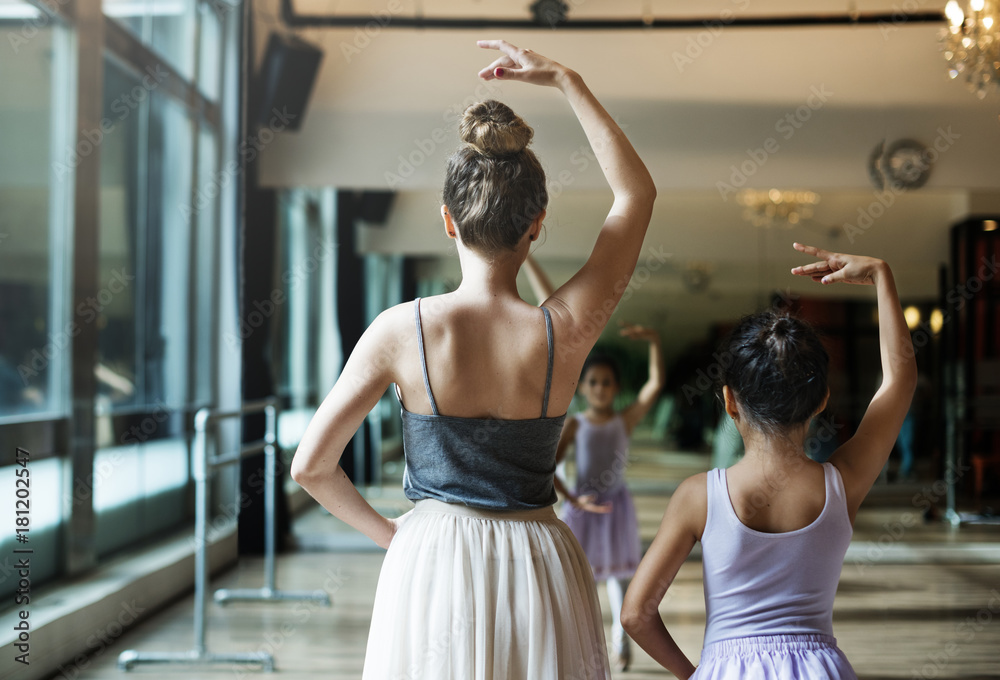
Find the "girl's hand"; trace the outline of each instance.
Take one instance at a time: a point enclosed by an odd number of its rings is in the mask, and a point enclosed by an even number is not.
[[[658,332],[654,329],[634,324],[629,324],[622,327],[620,331],[620,335],[634,340],[643,340],[649,342],[656,342],[660,340]]]
[[[559,87],[564,77],[571,72],[565,67],[528,49],[519,48],[503,40],[482,40],[476,42],[480,48],[498,50],[504,54],[478,73],[484,80],[500,79],[521,81],[539,85]]]
[[[586,512],[597,514],[606,514],[612,512],[613,506],[611,502],[601,503],[596,503],[597,496],[594,494],[585,494],[570,499],[570,503],[574,506]]]
[[[879,275],[885,267],[885,262],[876,258],[838,253],[828,251],[810,246],[794,243],[793,247],[800,252],[817,257],[821,261],[810,264],[793,268],[791,272],[796,275],[811,277],[814,281],[826,284],[840,282],[852,284],[871,285],[876,283]]]

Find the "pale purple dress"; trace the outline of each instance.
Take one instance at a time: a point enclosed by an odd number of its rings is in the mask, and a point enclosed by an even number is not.
[[[567,504],[562,517],[579,541],[594,571],[595,580],[601,581],[610,578],[629,578],[634,574],[640,559],[640,543],[637,518],[633,501],[625,482],[625,472],[628,465],[629,437],[623,417],[619,413],[607,422],[599,425],[591,423],[582,413],[575,416],[578,424],[575,439],[575,453],[577,472],[575,495],[595,494],[599,503],[612,502],[613,510],[606,514],[586,512]]]
[[[731,504],[724,469],[715,469],[708,472],[706,525],[702,537],[704,582],[707,623],[701,661],[691,680],[793,680],[856,680],[855,673],[833,636],[832,609],[844,557],[852,534],[842,480],[836,466],[824,462],[826,504],[818,518],[803,529],[780,533],[763,533],[743,525]]]

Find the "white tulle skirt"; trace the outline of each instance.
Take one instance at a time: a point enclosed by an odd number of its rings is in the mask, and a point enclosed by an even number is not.
[[[602,619],[591,567],[570,529],[548,508],[519,512],[490,512],[424,499],[404,518],[387,552],[380,574],[365,659],[363,680],[608,680],[610,676]]]

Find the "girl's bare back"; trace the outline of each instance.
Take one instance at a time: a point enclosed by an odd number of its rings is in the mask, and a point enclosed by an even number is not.
[[[820,516],[826,501],[825,479],[822,465],[803,456],[788,463],[785,469],[766,471],[752,465],[751,461],[743,460],[727,470],[725,474],[730,501],[740,521],[749,528],[764,533],[782,533],[799,530],[810,525]]]

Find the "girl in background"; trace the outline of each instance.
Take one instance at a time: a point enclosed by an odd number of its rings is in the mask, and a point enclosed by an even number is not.
[[[870,285],[876,287],[883,380],[854,436],[822,464],[808,458],[803,450],[810,421],[826,407],[828,357],[816,333],[801,320],[771,311],[743,318],[724,345],[723,396],[726,410],[745,440],[745,457],[727,470],[714,469],[685,480],[671,499],[655,539],[642,561],[624,601],[623,624],[639,645],[678,677],[717,680],[799,678],[843,680],[857,677],[832,634],[832,607],[845,553],[850,542],[855,516],[890,454],[913,395],[917,377],[913,348],[889,265],[875,258],[841,254],[795,243],[795,248],[820,260],[791,271],[819,282]],[[656,608],[693,546],[701,540],[707,620],[700,665],[697,669],[673,641]]]
[[[598,582],[605,581],[612,618],[612,640],[617,670],[627,670],[632,659],[629,640],[621,624],[621,613],[624,595],[640,560],[640,540],[634,503],[625,482],[630,435],[657,400],[664,385],[664,364],[659,335],[651,329],[633,324],[620,330],[623,337],[649,342],[649,374],[635,401],[622,411],[614,411],[614,401],[621,389],[620,368],[611,357],[592,354],[583,366],[578,392],[586,402],[588,408],[565,421],[557,449],[556,459],[559,463],[565,458],[570,444],[574,444],[577,474],[575,487],[571,492],[556,473],[555,486],[568,502],[562,517],[581,544]],[[552,286],[544,272],[533,258],[529,257],[525,267],[536,296],[543,301],[551,292]]]

